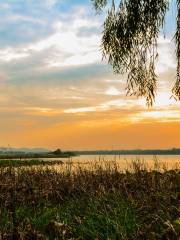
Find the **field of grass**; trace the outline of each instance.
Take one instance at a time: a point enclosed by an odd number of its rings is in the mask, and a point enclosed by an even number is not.
[[[142,166],[140,162],[134,162],[132,171],[120,172],[115,164],[108,164],[102,168],[100,164],[94,166],[93,171],[79,168],[75,171],[68,171],[58,172],[49,168],[30,169],[9,167],[4,168],[0,168],[0,239],[86,239],[103,239],[120,239],[125,240],[132,239],[179,239],[180,235],[180,170],[159,171],[157,170],[148,171]]]

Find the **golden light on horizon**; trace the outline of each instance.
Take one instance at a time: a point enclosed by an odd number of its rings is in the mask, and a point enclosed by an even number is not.
[[[0,131],[1,135],[0,146],[8,145],[15,146],[43,147],[51,148],[98,149],[110,148],[113,144],[119,148],[135,148],[139,145],[143,148],[151,148],[180,147],[179,133],[180,115],[180,103],[171,98],[170,90],[175,79],[176,69],[175,49],[171,39],[160,36],[158,40],[159,58],[157,63],[158,83],[157,96],[153,107],[148,109],[144,99],[126,96],[126,82],[127,76],[113,74],[112,68],[108,66],[107,62],[102,60],[100,49],[101,30],[102,20],[99,15],[95,16],[87,6],[79,6],[74,13],[67,8],[63,16],[58,15],[56,9],[51,9],[53,14],[49,16],[49,5],[39,3],[38,16],[34,16],[34,4],[30,0],[27,16],[22,12],[14,13],[15,9],[19,8],[19,3],[9,2],[6,7],[0,3],[2,8],[4,29],[7,34],[2,35],[0,41]],[[21,36],[22,28],[25,33]],[[76,6],[75,1],[71,4]],[[12,30],[12,19],[14,26]],[[48,9],[44,12],[44,7]]]

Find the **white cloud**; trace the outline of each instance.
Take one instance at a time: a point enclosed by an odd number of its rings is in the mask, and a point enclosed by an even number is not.
[[[118,96],[120,93],[120,91],[116,88],[112,86],[108,88],[105,92],[106,95],[114,96]]]
[[[101,62],[101,53],[99,48],[100,44],[100,35],[96,34],[86,34],[82,36],[78,34],[80,33],[82,27],[88,29],[91,27],[99,28],[100,24],[97,20],[93,20],[93,22],[91,18],[84,17],[84,12],[80,11],[76,14],[75,18],[71,19],[70,22],[60,21],[53,23],[54,28],[55,32],[48,37],[42,40],[35,43],[30,44],[19,47],[13,47],[0,50],[0,62],[9,62],[15,59],[25,58],[26,57],[33,56],[34,53],[39,52],[45,52],[50,49],[52,50],[50,55],[47,55],[45,63],[46,62],[47,66],[52,67],[58,67],[87,64]],[[12,18],[17,20],[36,21],[33,18],[20,16],[18,15],[13,15]]]
[[[75,108],[64,110],[64,113],[83,113],[90,112],[94,112],[98,109],[95,107],[84,107],[82,108]]]
[[[176,65],[175,48],[174,44],[171,39],[163,38],[161,35],[158,40],[158,50],[159,54],[157,63],[156,68],[156,72],[159,74],[166,72],[168,72],[169,69],[176,69]]]
[[[107,101],[96,106],[87,107],[77,108],[65,109],[64,112],[67,113],[77,113],[94,112],[99,112],[106,111],[114,109],[121,109],[119,110],[126,109],[132,107],[136,105],[137,106],[143,106],[143,101],[139,99],[135,101],[133,100],[126,100],[126,101],[122,98],[123,99],[119,99],[108,101]]]
[[[14,21],[12,22],[16,21],[20,21],[33,23],[46,24],[46,23],[45,21],[41,19],[35,18],[28,16],[21,15],[15,14],[10,14],[6,19],[6,21]]]
[[[19,50],[20,49],[6,48],[8,49],[0,50],[0,61],[3,62],[9,62],[13,60],[16,60],[27,57],[30,55],[26,50],[21,49]]]
[[[166,107],[171,105],[176,106],[180,106],[180,102],[175,100],[172,96],[171,98],[172,94],[171,93],[163,92],[158,92],[157,97],[156,95],[156,100],[154,104],[155,107]]]
[[[131,116],[131,121],[133,122],[148,121],[156,120],[158,122],[180,122],[180,112],[179,110],[175,110],[169,109],[170,110],[154,109],[156,110],[144,111],[137,113],[139,114],[135,113],[135,114]]]

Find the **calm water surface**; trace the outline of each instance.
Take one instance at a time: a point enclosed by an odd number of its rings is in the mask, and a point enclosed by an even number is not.
[[[130,161],[139,160],[149,161],[157,159],[157,160],[162,161],[180,161],[180,155],[81,155],[79,156],[71,157],[71,160],[74,162],[80,162],[84,163],[84,162],[103,161],[122,161],[126,160]],[[60,160],[64,162],[69,161],[69,158],[45,158],[41,160],[45,160],[50,161],[56,160]]]
[[[63,167],[56,166],[54,167],[59,169],[62,168],[69,168],[69,165],[71,165],[73,170],[74,169],[81,167],[79,168],[93,169],[93,167],[98,165],[102,165],[106,167],[115,164],[119,167],[120,170],[124,170],[132,168],[132,163],[140,161],[142,165],[146,168],[152,169],[156,168],[167,169],[180,169],[180,155],[160,155],[156,156],[150,155],[101,155],[80,155],[82,156],[78,156],[67,159],[58,159],[65,163]],[[53,162],[53,160],[57,160],[57,158],[55,159],[51,159]]]
[[[138,160],[150,161],[156,159],[160,161],[180,161],[180,155],[144,155],[80,155],[82,156],[77,156],[72,158],[74,162],[75,161],[85,162],[88,161],[100,161],[98,160],[113,161],[129,160],[132,161],[140,159]]]

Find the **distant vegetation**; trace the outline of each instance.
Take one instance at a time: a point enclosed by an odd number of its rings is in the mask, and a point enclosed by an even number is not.
[[[175,148],[171,149],[160,149],[144,150],[140,149],[128,150],[105,150],[87,151],[76,151],[75,153],[79,155],[180,155],[180,148]]]
[[[11,159],[13,160],[9,160],[3,159],[5,160],[0,160],[0,167],[14,167],[35,166],[43,165],[46,166],[50,166],[58,164],[63,164],[63,162],[59,160],[48,161],[46,160],[47,161],[37,159],[23,160],[17,160]]]
[[[7,151],[1,151],[0,154],[0,159],[24,159],[41,158],[66,158],[70,157],[75,156],[75,153],[69,151],[63,152],[59,149],[55,150],[57,151],[47,152],[38,152],[25,152]]]
[[[175,148],[171,149],[165,149],[145,150],[138,149],[130,150],[98,150],[90,151],[92,150],[86,151],[62,151],[59,149],[49,152],[28,152],[8,151],[0,151],[0,159],[21,159],[19,160],[26,159],[39,159],[50,158],[67,158],[76,156],[81,155],[180,155],[180,148]]]
[[[57,172],[53,170],[41,168],[38,171],[34,169],[26,169],[9,167],[0,169],[0,235],[1,239],[63,239],[86,240],[96,239],[105,240],[109,239],[128,240],[161,239],[179,240],[180,234],[180,170],[175,170],[159,172],[157,162],[154,169],[150,172],[139,162],[132,163],[132,171],[124,173],[120,172],[115,164],[107,164],[104,168],[100,165],[94,165],[94,170],[83,170],[79,167],[76,171],[71,172],[67,171],[61,172]]]

